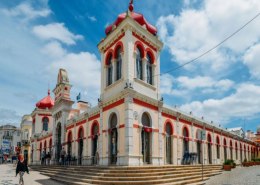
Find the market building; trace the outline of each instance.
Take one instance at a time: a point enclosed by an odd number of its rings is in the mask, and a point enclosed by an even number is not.
[[[250,160],[253,152],[256,156],[259,150],[259,145],[251,140],[229,130],[200,118],[193,116],[192,112],[188,113],[181,111],[178,106],[172,107],[164,103],[160,90],[160,53],[164,45],[159,39],[156,27],[147,22],[142,14],[134,12],[134,7],[131,2],[129,8],[126,13],[120,14],[114,23],[107,27],[105,31],[107,38],[102,38],[98,46],[101,57],[101,93],[97,106],[91,108],[87,102],[77,101],[78,110],[71,107],[75,102],[70,99],[70,92],[72,85],[69,81],[69,75],[65,69],[59,69],[56,87],[53,91],[55,97],[53,101],[49,92],[47,97],[37,103],[36,108],[32,113],[32,135],[31,140],[32,164],[40,164],[40,153],[44,151],[52,153],[51,164],[57,164],[60,157],[60,152],[63,147],[75,157],[78,165],[92,165],[96,163],[95,156],[98,151],[100,159],[99,165],[140,166],[145,164],[160,165],[172,164],[177,165],[182,165],[184,152],[197,153],[198,157],[196,163],[213,164],[221,164],[227,159],[234,159],[238,165],[245,159]],[[206,134],[204,140],[198,140],[197,134],[198,130],[204,130]]]

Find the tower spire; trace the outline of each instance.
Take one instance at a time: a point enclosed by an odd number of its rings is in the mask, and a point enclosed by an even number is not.
[[[129,9],[132,13],[134,9],[133,0],[131,0],[129,3]]]

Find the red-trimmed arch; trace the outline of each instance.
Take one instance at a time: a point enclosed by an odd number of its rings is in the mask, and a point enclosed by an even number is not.
[[[49,147],[52,147],[52,138],[50,138],[49,143]]]
[[[166,133],[166,124],[169,123],[171,127],[171,135],[175,134],[174,133],[174,127],[172,121],[169,119],[167,119],[164,124],[164,133]]]
[[[83,131],[83,138],[84,136],[84,129],[82,125],[81,125],[78,130],[78,138],[80,138],[80,132],[82,128]]]
[[[121,48],[121,52],[124,52],[124,49],[123,44],[120,40],[116,45],[114,49],[114,58],[118,57],[117,56],[117,52],[120,46]]]
[[[230,146],[232,147],[233,146],[232,139],[230,139]]]
[[[73,134],[71,130],[69,130],[67,137],[67,142],[69,142],[70,134],[71,136],[71,140],[73,138]]]
[[[149,53],[151,57],[152,60],[152,64],[155,64],[155,57],[153,52],[150,48],[146,48],[145,52],[145,56],[144,54],[145,58],[147,58],[147,54]]]
[[[45,115],[42,119],[42,123],[45,117],[46,119],[47,117],[49,123],[49,118],[46,116]]]
[[[40,149],[42,149],[42,142],[40,142]]]
[[[238,149],[238,145],[236,140],[235,144],[235,148]]]
[[[220,144],[220,139],[218,135],[216,137],[216,143],[219,144]]]
[[[114,59],[114,51],[115,50],[111,49],[107,52],[105,59],[105,65],[108,65],[108,61],[110,56],[112,55],[112,59]]]
[[[212,138],[210,133],[208,131],[207,137],[207,141],[208,141],[208,137],[210,138],[210,142],[209,140],[210,144],[212,142]]]
[[[187,135],[188,139],[190,137],[189,130],[188,126],[184,124],[182,128],[182,135],[183,137],[183,132],[185,128],[187,131],[187,133],[188,137]]]
[[[223,140],[223,145],[226,146],[227,146],[227,142],[225,137]]]
[[[246,150],[246,145],[244,143],[244,150]]]
[[[44,148],[47,148],[47,143],[45,139],[44,144]]]
[[[143,42],[137,41],[136,41],[134,46],[134,50],[136,53],[136,49],[138,46],[141,50],[143,59],[145,56],[146,58],[145,52],[145,48],[143,44],[141,43]]]
[[[93,130],[96,123],[98,127],[98,136],[100,133],[99,129],[100,131],[99,122],[96,120],[95,119],[92,123],[91,128],[91,135],[94,135]]]

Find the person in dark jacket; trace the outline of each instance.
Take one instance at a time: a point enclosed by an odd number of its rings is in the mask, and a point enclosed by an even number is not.
[[[19,181],[19,185],[24,185],[24,183],[23,176],[26,171],[29,175],[28,164],[27,166],[27,161],[25,160],[24,159],[23,155],[21,155],[16,168],[16,177],[19,172],[20,177]]]

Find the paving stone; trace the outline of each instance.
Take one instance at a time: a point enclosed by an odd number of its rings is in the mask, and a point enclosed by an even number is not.
[[[206,182],[206,185],[259,185],[260,183],[260,165],[256,166],[246,167],[241,167],[239,166],[231,171],[226,171],[224,172],[220,175],[212,177],[211,178],[210,180]]]

